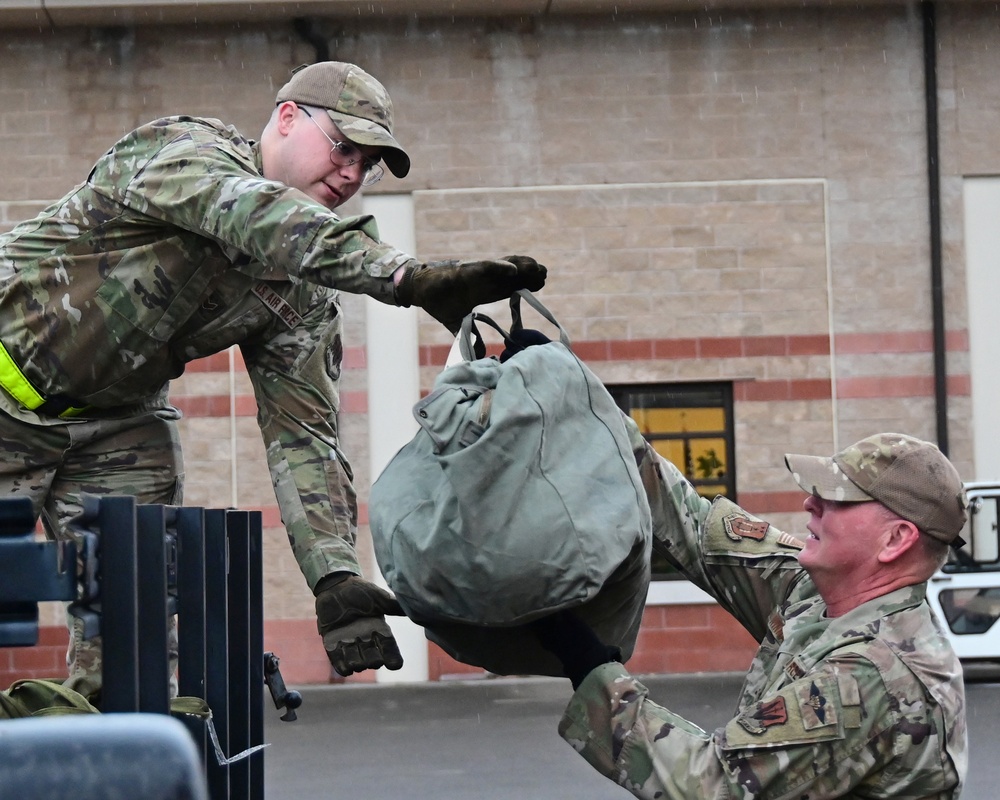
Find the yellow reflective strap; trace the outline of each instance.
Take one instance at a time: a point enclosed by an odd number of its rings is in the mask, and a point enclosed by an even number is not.
[[[0,342],[0,385],[25,408],[33,410],[40,406],[44,403],[44,398],[30,383],[21,371],[4,346]]]

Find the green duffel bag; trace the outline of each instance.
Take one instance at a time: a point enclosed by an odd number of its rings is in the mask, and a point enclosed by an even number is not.
[[[6,691],[0,691],[0,719],[15,719],[31,717],[73,714],[91,714],[98,713],[98,709],[91,704],[85,696],[63,685],[61,681],[46,679],[22,679],[15,681]]]
[[[89,678],[83,677],[66,680],[39,678],[27,678],[14,681],[7,690],[0,691],[0,720],[34,717],[102,713],[97,705],[99,692]],[[208,721],[211,717],[211,713],[205,701],[198,697],[171,697],[170,704],[170,713],[177,717],[193,716]]]
[[[427,636],[456,659],[501,674],[562,674],[560,665],[522,625],[559,609],[574,608],[607,644],[618,645],[626,659],[634,648],[649,581],[650,513],[621,413],[601,381],[573,354],[567,335],[544,306],[526,291],[511,299],[513,323],[509,334],[488,318],[474,313],[465,319],[459,339],[465,361],[443,370],[430,394],[413,407],[420,430],[394,457],[371,488],[369,508],[375,555],[385,579],[408,616],[425,627]],[[559,329],[560,340],[528,346],[505,359],[474,357],[472,337],[475,319],[500,329],[509,345],[523,330],[519,305],[521,298]]]

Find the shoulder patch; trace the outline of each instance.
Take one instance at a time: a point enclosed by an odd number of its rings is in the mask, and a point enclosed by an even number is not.
[[[785,724],[788,720],[788,716],[784,697],[778,696],[771,700],[756,704],[738,717],[737,721],[745,730],[754,735],[763,734],[768,727]]]
[[[704,545],[706,555],[711,557],[744,556],[756,558],[774,556],[787,559],[791,556],[790,549],[801,549],[803,542],[795,537],[780,531],[769,523],[750,514],[723,496],[718,496],[714,500],[704,523]]]
[[[748,538],[758,541],[763,541],[770,527],[769,523],[761,520],[751,519],[741,514],[734,513],[726,516],[723,521],[726,534],[732,541],[739,541],[744,538]]]

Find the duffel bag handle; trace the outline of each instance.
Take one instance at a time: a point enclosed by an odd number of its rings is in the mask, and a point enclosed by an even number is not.
[[[510,332],[506,331],[489,316],[474,311],[463,319],[459,337],[459,344],[462,357],[468,362],[482,356],[477,355],[477,350],[484,352],[481,338],[474,324],[477,320],[486,323],[500,334],[507,345],[517,345],[511,339],[511,333],[523,330],[520,303],[522,299],[545,319],[558,329],[561,343],[571,350],[571,344],[568,334],[550,311],[528,290],[520,290],[510,297],[510,308],[512,320]],[[472,340],[475,334],[480,348],[475,347]]]

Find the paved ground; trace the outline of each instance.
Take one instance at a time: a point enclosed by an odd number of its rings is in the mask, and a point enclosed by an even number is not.
[[[267,709],[266,800],[325,800],[333,797],[354,800],[501,800],[612,800],[632,796],[596,773],[559,738],[555,727],[570,691],[567,680],[526,678],[447,682],[406,686],[353,685],[305,688],[297,722],[281,722],[270,704]],[[970,736],[970,778],[961,800],[997,800],[1000,774],[1000,667],[967,669]],[[666,703],[704,728],[714,728],[729,718],[743,675],[653,676],[645,680],[654,698]]]

